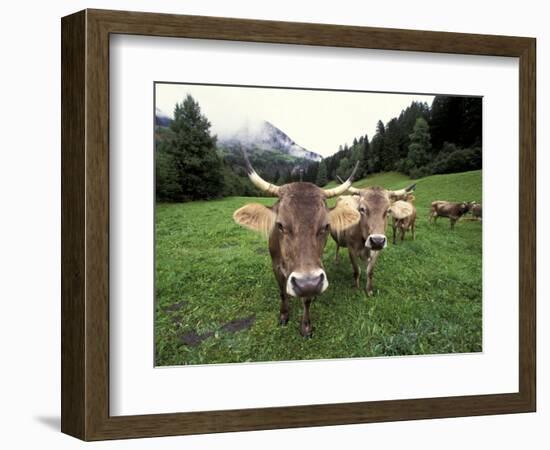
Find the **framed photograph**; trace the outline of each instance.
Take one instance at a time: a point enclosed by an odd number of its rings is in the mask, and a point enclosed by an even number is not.
[[[62,18],[62,431],[83,441],[527,412],[536,409],[535,269],[536,218],[535,38],[528,38],[98,10],[87,10]]]

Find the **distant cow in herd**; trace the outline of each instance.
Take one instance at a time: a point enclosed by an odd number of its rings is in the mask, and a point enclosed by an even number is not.
[[[373,295],[373,274],[375,265],[381,251],[387,246],[386,230],[388,217],[391,212],[392,203],[398,200],[406,198],[414,190],[415,184],[396,192],[379,187],[371,187],[360,189],[349,187],[348,191],[355,195],[339,197],[336,206],[358,211],[360,215],[359,222],[344,230],[331,230],[331,234],[337,245],[336,252],[337,256],[340,247],[347,247],[353,270],[355,286],[360,289],[360,277],[361,271],[359,265],[360,260],[366,264],[366,271],[367,279],[365,289],[368,296]]]
[[[253,230],[262,232],[269,237],[269,249],[274,274],[279,287],[281,300],[279,318],[279,325],[287,325],[289,318],[289,296],[302,298],[303,314],[300,331],[304,337],[311,337],[312,328],[309,310],[312,300],[328,288],[328,279],[322,263],[322,257],[329,231],[340,233],[359,220],[359,212],[354,209],[340,207],[328,208],[326,199],[337,196],[345,192],[350,186],[357,168],[357,164],[346,182],[332,189],[322,189],[311,183],[305,182],[294,182],[280,186],[276,186],[262,179],[253,168],[244,152],[247,172],[251,182],[261,190],[279,198],[273,206],[269,207],[256,203],[247,204],[234,212],[233,217],[238,224]]]
[[[478,203],[475,203],[471,209],[472,216],[476,219],[480,221],[482,221],[482,205]]]
[[[405,200],[399,200],[392,204],[391,209],[393,236],[393,244],[396,244],[396,231],[399,230],[401,242],[403,241],[405,236],[406,231],[411,231],[412,239],[415,240],[416,218],[416,209],[413,203],[415,197],[411,194],[407,195]]]
[[[431,209],[429,219],[429,223],[435,223],[438,217],[444,217],[449,218],[451,229],[454,229],[455,223],[464,215],[469,212],[476,203],[474,202],[461,202],[435,201],[431,203]]]

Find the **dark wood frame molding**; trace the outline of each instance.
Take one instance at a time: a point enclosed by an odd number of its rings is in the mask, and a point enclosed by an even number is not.
[[[536,40],[532,38],[344,26],[99,10],[86,10],[62,18],[62,346],[62,431],[84,440],[94,440],[222,432],[496,414],[536,411],[536,366],[536,252],[536,117]],[[131,416],[109,416],[109,77],[109,34],[127,34],[360,48],[515,57],[519,58],[519,154],[520,168],[519,209],[521,242],[519,262],[519,392],[502,394],[266,408]]]

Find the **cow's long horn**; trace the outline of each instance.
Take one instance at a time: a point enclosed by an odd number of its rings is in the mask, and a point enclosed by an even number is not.
[[[330,189],[324,189],[325,196],[328,198],[334,197],[342,194],[346,191],[350,189],[352,182],[356,172],[359,165],[359,161],[357,161],[353,170],[350,176],[345,182],[338,186],[334,188]]]
[[[360,194],[360,189],[355,188],[351,186],[348,188],[348,192],[352,193],[353,194]],[[340,178],[342,177],[337,176],[338,181],[343,184],[345,182]]]
[[[413,184],[403,189],[395,191],[390,191],[390,196],[399,197],[405,196],[407,194],[415,190],[416,186],[416,183]]]
[[[242,151],[246,166],[247,173],[252,183],[259,189],[265,192],[267,192],[275,196],[279,196],[280,187],[279,187],[268,182],[259,176],[252,166],[250,162],[246,151],[243,146]]]

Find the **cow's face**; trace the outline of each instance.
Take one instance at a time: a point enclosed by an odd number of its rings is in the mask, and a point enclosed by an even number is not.
[[[373,250],[381,250],[387,246],[387,240],[385,234],[388,217],[391,212],[391,204],[398,200],[404,200],[412,202],[414,198],[413,192],[417,184],[413,184],[401,190],[387,190],[380,187],[370,187],[363,189],[358,189],[351,186],[348,190],[358,198],[356,201],[358,211],[360,212],[360,225],[362,236],[365,242],[365,248]]]
[[[233,213],[234,220],[241,225],[256,231],[260,231],[269,236],[271,257],[277,270],[284,275],[286,293],[292,296],[307,298],[320,294],[328,287],[328,280],[321,261],[329,230],[340,231],[351,226],[359,221],[358,211],[340,207],[329,209],[325,199],[340,195],[351,186],[352,178],[357,168],[357,163],[351,177],[341,185],[329,190],[322,189],[310,183],[290,183],[279,187],[265,181],[252,168],[245,152],[243,152],[250,180],[260,189],[278,197],[278,201],[271,208],[257,204],[247,204]]]
[[[470,211],[475,204],[475,202],[462,202],[460,205],[460,212],[461,214],[465,214]]]
[[[322,264],[322,256],[330,229],[340,231],[359,222],[359,213],[348,208],[337,207],[329,209],[326,203],[326,197],[323,190],[310,183],[291,183],[280,188],[278,201],[270,208],[257,204],[248,204],[236,211],[233,216],[236,222],[253,230],[265,232],[269,237],[273,257],[278,259],[279,268],[286,278],[286,291],[289,295],[299,297],[312,297],[321,293],[328,287],[328,279]]]
[[[361,190],[359,195],[358,210],[360,214],[360,224],[362,236],[365,241],[365,247],[374,250],[381,250],[386,247],[387,241],[385,233],[387,225],[388,216],[390,212],[391,203],[389,194],[385,189],[374,187]]]
[[[330,226],[330,215],[322,190],[313,185],[303,183],[286,185],[279,200],[273,209],[276,215],[274,228],[270,237],[280,252],[281,268],[287,279],[286,292],[290,295],[300,297],[314,296],[323,292],[328,286],[328,280],[321,261]]]

